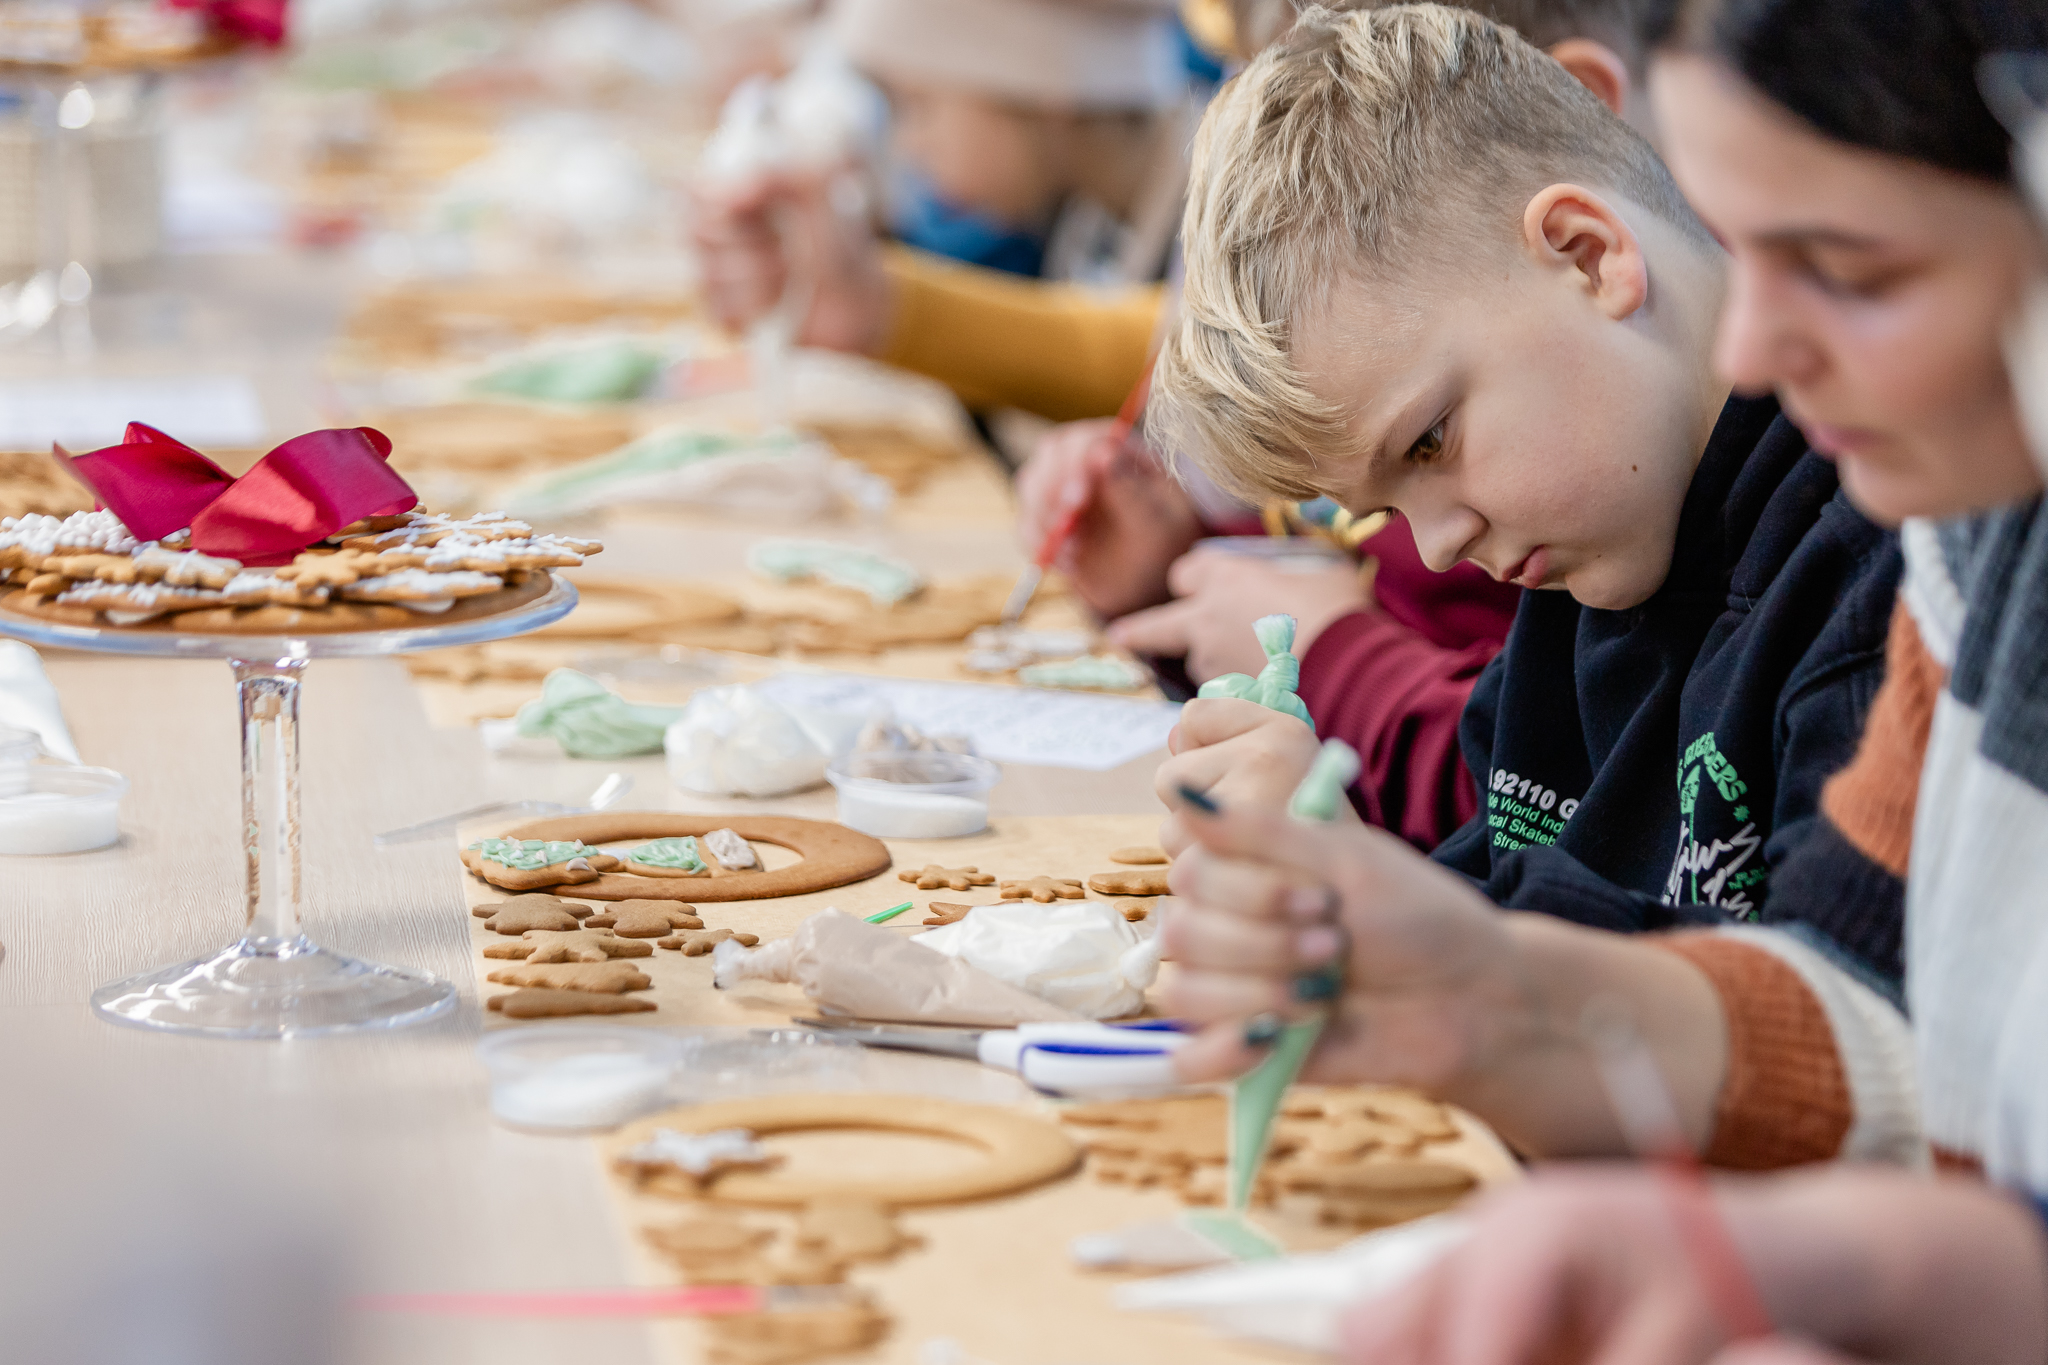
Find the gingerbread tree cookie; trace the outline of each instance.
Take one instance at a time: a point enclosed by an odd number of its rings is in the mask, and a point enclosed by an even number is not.
[[[1016,900],[1029,899],[1041,903],[1050,903],[1058,899],[1081,899],[1085,897],[1081,883],[1074,879],[1055,878],[1042,875],[1027,879],[1003,880],[998,887],[1001,900]]]

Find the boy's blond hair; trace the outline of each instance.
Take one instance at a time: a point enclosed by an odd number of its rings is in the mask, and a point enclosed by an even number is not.
[[[1514,249],[1527,201],[1545,186],[1567,180],[1618,195],[1668,220],[1704,246],[1710,241],[1649,144],[1552,60],[1506,28],[1463,10],[1428,4],[1339,13],[1309,7],[1292,30],[1219,93],[1197,135],[1183,234],[1187,284],[1180,316],[1160,354],[1147,419],[1159,447],[1187,452],[1221,485],[1242,495],[1318,496],[1317,464],[1351,454],[1345,415],[1310,393],[1290,356],[1293,324],[1347,278],[1392,283],[1431,258],[1471,271],[1472,253]]]

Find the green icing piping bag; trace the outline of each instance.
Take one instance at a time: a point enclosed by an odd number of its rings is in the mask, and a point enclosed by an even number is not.
[[[1324,1002],[1310,1016],[1283,1028],[1265,1060],[1234,1082],[1230,1094],[1228,1208],[1241,1219],[1268,1147],[1280,1105],[1318,1039],[1343,984],[1342,956],[1296,984],[1298,994]],[[1348,744],[1327,740],[1289,802],[1289,814],[1298,821],[1321,822],[1333,819],[1361,768],[1359,756]]]
[[[1267,656],[1267,662],[1256,678],[1238,673],[1222,675],[1202,684],[1196,694],[1201,698],[1234,698],[1254,701],[1269,708],[1295,717],[1307,724],[1313,724],[1305,706],[1296,693],[1300,664],[1291,652],[1296,632],[1296,621],[1291,615],[1276,614],[1263,617],[1254,623],[1254,633]]]

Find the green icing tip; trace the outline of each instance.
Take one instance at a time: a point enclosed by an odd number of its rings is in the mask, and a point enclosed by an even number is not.
[[[1345,792],[1361,771],[1361,761],[1356,751],[1342,740],[1332,739],[1324,743],[1310,769],[1296,789],[1289,802],[1289,814],[1300,821],[1326,822],[1334,819],[1347,798]]]
[[[1308,712],[1296,692],[1299,678],[1299,663],[1291,651],[1296,632],[1296,619],[1284,613],[1261,617],[1254,625],[1254,633],[1269,660],[1256,678],[1240,673],[1222,675],[1201,685],[1197,694],[1201,698],[1223,697],[1250,700],[1313,725]]]
[[[1238,1213],[1207,1209],[1186,1210],[1182,1216],[1182,1225],[1236,1261],[1249,1261],[1274,1259],[1284,1255],[1284,1248]]]

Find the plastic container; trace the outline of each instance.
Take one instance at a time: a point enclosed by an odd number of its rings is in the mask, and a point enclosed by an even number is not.
[[[31,732],[0,726],[0,798],[19,796],[29,790],[29,769],[39,756],[40,748],[39,738]]]
[[[882,750],[846,753],[829,765],[825,774],[837,791],[839,823],[878,837],[917,838],[948,838],[976,834],[987,827],[988,792],[1002,776],[999,765],[977,756],[930,750]]]
[[[122,775],[110,769],[67,765],[28,764],[16,778],[21,784],[11,795],[0,795],[0,855],[42,855],[76,853],[105,847],[119,840],[119,804],[129,785]],[[0,760],[0,783],[6,782],[4,760]]]
[[[668,1104],[676,1067],[683,1053],[683,1038],[650,1028],[559,1026],[525,1026],[492,1032],[478,1044],[478,1053],[489,1072],[492,1113],[502,1122],[518,1128],[550,1132],[590,1132],[612,1128]]]

